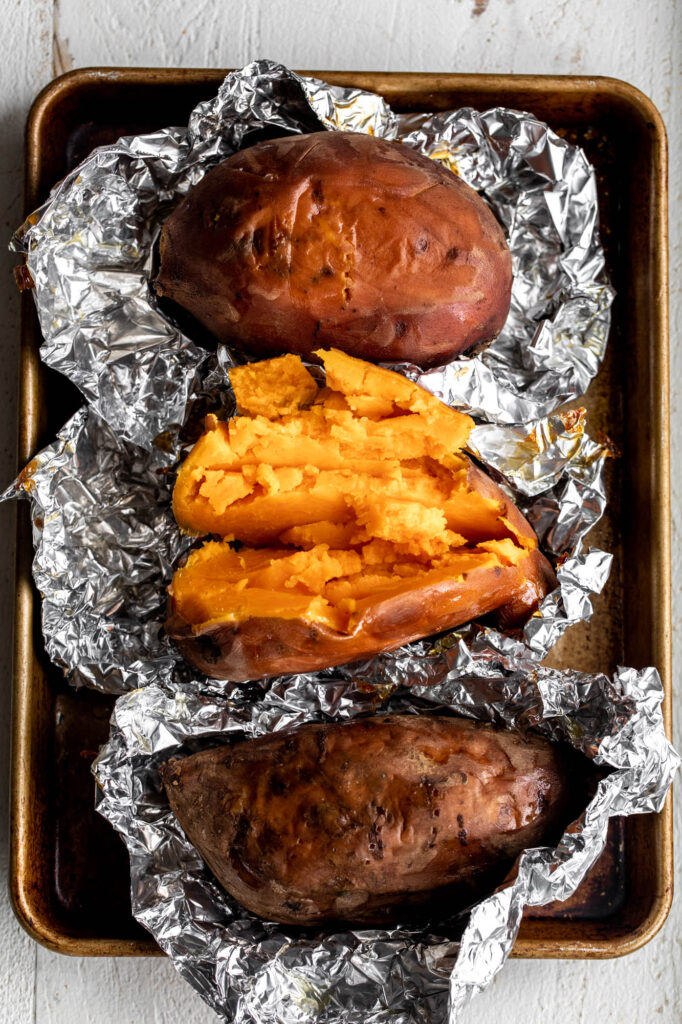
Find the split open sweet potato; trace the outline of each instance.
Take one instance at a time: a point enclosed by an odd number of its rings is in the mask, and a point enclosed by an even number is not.
[[[213,677],[241,681],[283,673],[308,671],[352,661],[449,628],[495,610],[502,625],[521,625],[555,583],[553,571],[538,548],[534,531],[509,498],[462,451],[473,422],[400,375],[333,351],[318,353],[326,368],[326,386],[319,386],[297,356],[290,355],[236,369],[230,373],[240,415],[225,423],[209,416],[206,429],[179,471],[173,498],[175,517],[184,531],[220,537],[193,551],[172,580],[168,631],[188,660]]]
[[[156,291],[187,309],[218,339],[262,356],[290,352],[309,356],[313,349],[332,346],[371,361],[410,361],[424,367],[446,362],[456,355],[496,338],[509,312],[512,277],[511,257],[503,232],[486,201],[447,168],[401,144],[354,133],[322,132],[263,142],[233,155],[210,171],[169,217],[162,230]]]
[[[562,830],[585,804],[585,771],[578,754],[545,740],[493,729],[489,724],[438,716],[386,715],[342,724],[308,724],[291,733],[279,733],[206,751],[163,765],[161,774],[172,808],[186,834],[225,889],[246,908],[267,919],[291,924],[316,925],[341,921],[377,926],[433,913],[443,919],[500,885],[522,849],[557,841]]]

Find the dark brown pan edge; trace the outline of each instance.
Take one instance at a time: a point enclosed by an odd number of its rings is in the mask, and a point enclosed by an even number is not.
[[[589,113],[607,94],[617,112],[631,116],[651,155],[651,164],[634,198],[644,202],[650,222],[639,225],[639,239],[650,259],[632,294],[624,297],[641,341],[629,379],[632,391],[646,381],[649,425],[638,425],[640,446],[646,446],[651,462],[650,480],[634,482],[634,492],[648,499],[649,547],[653,568],[653,584],[648,578],[652,565],[641,566],[642,589],[634,591],[652,598],[644,612],[646,629],[641,628],[642,604],[636,610],[645,649],[636,664],[657,664],[663,678],[666,696],[664,711],[667,732],[671,734],[670,576],[670,511],[669,488],[666,140],[664,125],[654,105],[637,89],[616,79],[578,77],[312,72],[333,83],[354,85],[379,91],[397,106],[405,96],[425,110],[464,105],[476,98],[476,105],[506,104],[535,110],[551,122],[551,110],[573,102]],[[33,645],[35,615],[39,618],[31,580],[31,537],[26,506],[21,506],[18,525],[15,661],[13,700],[10,889],[17,916],[31,934],[49,948],[76,955],[142,955],[160,952],[152,939],[82,937],[63,933],[40,900],[37,873],[45,853],[46,833],[40,831],[40,813],[45,804],[38,770],[50,723],[40,711],[51,703],[50,685]],[[608,957],[629,953],[649,941],[663,924],[672,900],[672,806],[670,795],[662,813],[627,820],[628,831],[643,853],[654,850],[648,870],[652,898],[647,909],[595,927],[592,923],[525,919],[512,955],[528,957]],[[29,213],[38,203],[51,110],[68,94],[77,99],[78,91],[104,81],[146,85],[219,84],[224,71],[153,69],[84,69],[68,73],[50,84],[35,101],[27,125],[26,208]],[[45,420],[44,373],[38,358],[30,296],[24,296],[22,335],[19,464],[24,465],[37,449]],[[643,336],[652,338],[648,350]]]

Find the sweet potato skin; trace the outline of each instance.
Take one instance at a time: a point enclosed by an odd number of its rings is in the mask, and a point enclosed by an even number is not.
[[[568,793],[567,751],[542,739],[494,729],[489,724],[439,716],[386,715],[339,724],[308,724],[293,732],[270,735],[167,762],[160,771],[171,807],[188,837],[226,890],[249,910],[272,921],[308,926],[340,921],[379,926],[428,914],[435,906],[443,918],[498,886],[522,849],[554,841],[575,809]]]
[[[376,602],[357,624],[352,633],[340,633],[323,624],[294,619],[270,618],[250,618],[238,623],[215,623],[200,629],[193,627],[171,611],[165,627],[185,659],[211,678],[241,682],[290,673],[310,672],[358,660],[464,623],[494,611],[499,624],[505,628],[514,628],[523,624],[552,587],[556,577],[545,557],[535,548],[517,566],[475,569],[460,582],[444,575],[439,581],[410,589]]]
[[[442,577],[422,585],[412,583],[401,592],[376,602],[357,623],[352,633],[339,633],[324,625],[299,620],[272,618],[250,618],[238,623],[214,623],[203,629],[191,626],[176,613],[171,599],[166,629],[187,661],[212,678],[241,682],[288,673],[307,672],[355,661],[461,624],[492,612],[503,628],[521,627],[556,584],[556,577],[546,557],[534,546],[517,565],[476,569],[458,581],[443,570]],[[473,463],[469,463],[468,486],[505,506],[503,514],[520,535],[535,543],[533,528],[497,484]]]
[[[167,219],[160,240],[161,263],[154,289],[192,313],[216,338],[260,356],[291,352],[308,357],[316,348],[332,346],[370,361],[409,361],[428,368],[496,338],[509,312],[512,279],[511,256],[501,227],[483,199],[448,169],[401,144],[354,133],[322,132],[264,142],[237,153],[210,171]]]

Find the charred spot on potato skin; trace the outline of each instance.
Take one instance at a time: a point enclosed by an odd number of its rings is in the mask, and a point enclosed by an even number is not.
[[[384,856],[384,844],[379,833],[379,828],[376,822],[373,822],[368,831],[368,845],[371,856],[376,860],[383,860]]]
[[[449,261],[453,261],[457,259],[459,255],[459,249],[453,246],[453,247],[449,248],[446,254],[446,259]]]
[[[248,815],[244,812],[237,815],[233,831],[232,844],[233,848],[237,849],[242,846],[251,828]]]
[[[315,182],[312,192],[312,198],[316,205],[321,206],[324,202],[324,195],[321,181]]]
[[[211,664],[217,664],[222,656],[223,652],[219,643],[218,643],[209,636],[198,636],[195,641],[199,655],[204,662]]]
[[[334,276],[334,272],[332,268],[326,265],[320,269],[319,273],[321,277],[325,277],[329,278]]]
[[[258,228],[253,232],[252,242],[253,248],[258,255],[262,255],[264,248],[264,233],[262,228]]]
[[[302,902],[293,900],[285,900],[283,905],[294,913],[298,913],[302,908]]]
[[[305,826],[312,831],[317,831],[321,830],[322,826],[321,816],[319,807],[313,804],[305,809],[302,816]],[[306,778],[310,773],[306,771]]]
[[[458,832],[458,837],[461,845],[464,847],[468,846],[467,831],[465,828],[461,828]]]
[[[172,759],[161,766],[161,776],[164,783],[169,781],[174,787],[178,787],[182,785],[182,775],[181,762],[175,759]]]
[[[277,775],[273,775],[270,781],[270,789],[273,794],[277,796],[284,794],[287,790],[287,785],[281,777]]]
[[[394,333],[397,338],[402,338],[405,334],[407,330],[407,324],[401,320],[397,320],[394,326]]]
[[[266,823],[262,827],[259,839],[259,844],[264,851],[275,851],[282,848],[284,844],[282,835],[274,828]]]
[[[326,734],[319,730],[316,734],[316,741],[318,749],[318,763],[320,764],[324,763],[327,753],[327,745]]]
[[[421,779],[420,784],[425,790],[426,806],[432,807],[439,794],[437,787],[437,782],[425,774]],[[440,812],[437,810],[433,812],[436,817]]]

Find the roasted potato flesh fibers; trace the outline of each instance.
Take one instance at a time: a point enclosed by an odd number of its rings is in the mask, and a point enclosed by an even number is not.
[[[389,648],[509,604],[526,616],[551,583],[551,571],[540,555],[532,528],[500,489],[461,453],[473,422],[401,376],[333,350],[318,353],[326,369],[326,386],[319,387],[297,357],[291,355],[235,369],[231,376],[240,415],[226,423],[209,417],[206,431],[181,468],[174,492],[174,513],[184,530],[223,537],[193,552],[174,577],[171,589],[173,614],[168,631],[180,640],[249,622],[295,622],[308,628],[308,640],[298,636],[294,644],[308,648],[304,666],[337,664],[369,651]],[[236,664],[237,651],[228,667],[203,643],[201,657],[212,656],[211,672],[231,678],[248,678],[255,665]],[[335,638],[355,637],[354,645],[331,645],[328,634],[310,634],[310,626],[328,630]],[[270,635],[270,645],[287,654],[280,636]],[[182,648],[197,665],[198,653]],[[229,540],[245,545],[234,551]],[[258,638],[249,631],[249,647]]]
[[[339,724],[308,724],[295,731],[265,736],[168,762],[161,774],[172,808],[187,835],[226,890],[254,914],[289,924],[311,925],[339,921],[379,925],[433,912],[442,918],[490,892],[503,879],[522,849],[557,841],[561,830],[586,803],[585,769],[578,755],[541,738],[494,730],[491,725],[440,716],[386,715]]]

